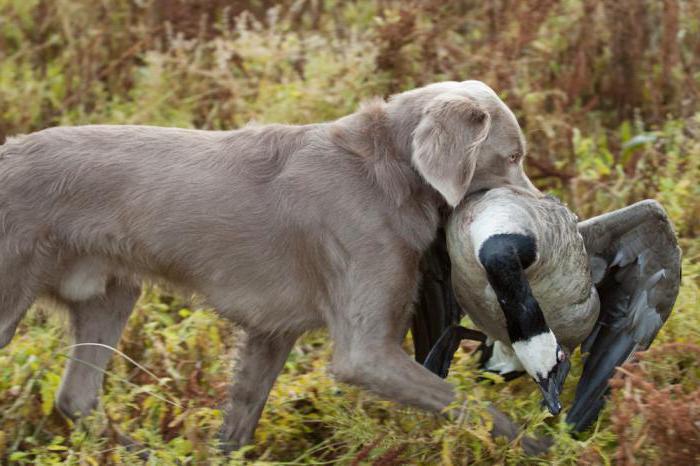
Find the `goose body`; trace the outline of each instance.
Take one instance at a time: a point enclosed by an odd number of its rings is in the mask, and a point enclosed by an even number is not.
[[[508,335],[506,317],[479,257],[480,250],[488,239],[498,235],[518,234],[531,238],[535,247],[535,260],[523,271],[547,325],[569,353],[589,335],[597,320],[599,308],[597,293],[592,281],[588,257],[582,237],[577,229],[577,217],[557,199],[549,196],[537,197],[527,192],[505,187],[491,190],[469,197],[453,214],[447,226],[447,242],[452,264],[452,282],[458,302],[477,327],[491,339],[504,345],[499,351],[508,353],[513,343]],[[504,355],[495,354],[495,358],[503,359]]]
[[[654,200],[647,200],[580,222],[574,214],[555,198],[506,187],[473,194],[454,210],[445,231],[441,231],[421,262],[423,280],[412,328],[417,360],[440,376],[445,377],[460,340],[466,338],[482,341],[481,367],[503,374],[506,380],[525,370],[538,385],[552,414],[560,412],[559,394],[570,366],[565,354],[580,345],[584,358],[584,366],[566,422],[579,432],[591,426],[604,406],[609,381],[616,368],[650,345],[670,314],[678,294],[681,278],[681,253],[672,224],[662,206]],[[466,313],[484,333],[459,326],[459,318]]]

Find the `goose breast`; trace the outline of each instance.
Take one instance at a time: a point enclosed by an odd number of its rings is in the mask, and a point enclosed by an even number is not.
[[[489,190],[469,197],[453,212],[447,227],[448,249],[452,263],[452,282],[458,301],[474,323],[491,338],[510,345],[506,327],[505,317],[478,257],[481,244],[493,235],[515,233],[527,235],[534,239],[537,249],[535,261],[524,271],[534,296],[540,305],[547,323],[561,344],[572,350],[589,334],[598,317],[598,296],[592,281],[588,258],[582,238],[577,229],[577,217],[561,202],[552,196],[536,197],[530,193],[506,187]]]

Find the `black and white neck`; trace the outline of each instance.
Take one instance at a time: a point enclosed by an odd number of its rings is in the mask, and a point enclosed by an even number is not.
[[[488,281],[495,293],[506,320],[507,330],[514,352],[527,372],[539,385],[550,411],[554,414],[560,412],[559,391],[556,381],[560,364],[565,360],[565,355],[561,349],[553,333],[546,323],[543,312],[533,294],[524,271],[537,260],[537,247],[535,238],[525,232],[521,233],[499,233],[490,235],[477,245],[479,260],[487,274]]]

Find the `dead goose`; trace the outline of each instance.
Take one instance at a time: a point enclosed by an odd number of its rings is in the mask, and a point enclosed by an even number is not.
[[[670,312],[678,292],[680,281],[680,252],[671,224],[658,202],[648,200],[577,224],[577,218],[562,204],[552,197],[539,197],[506,187],[472,195],[453,213],[445,234],[436,242],[423,260],[423,286],[412,328],[419,362],[427,357],[426,366],[444,377],[460,338],[475,336],[456,325],[464,310],[492,342],[484,367],[503,373],[524,370],[538,382],[551,413],[559,412],[559,391],[568,370],[568,362],[559,350],[571,353],[580,343],[587,356],[574,403],[566,419],[577,430],[583,430],[594,421],[603,405],[608,381],[617,366],[625,362],[634,352],[648,347]],[[454,295],[450,283],[450,259]],[[429,322],[442,323],[438,328]]]

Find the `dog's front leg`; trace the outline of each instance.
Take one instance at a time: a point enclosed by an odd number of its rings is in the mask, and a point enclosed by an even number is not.
[[[234,382],[230,390],[230,404],[227,408],[219,435],[222,450],[228,453],[252,442],[256,427],[270,391],[284,364],[297,338],[297,335],[281,334],[271,335],[253,332],[247,332],[243,345],[239,349],[238,360],[234,373]]]
[[[336,378],[340,381],[360,386],[367,389],[384,398],[433,412],[441,412],[454,400],[455,396],[452,386],[413,360],[403,349],[395,337],[381,336],[372,331],[388,324],[387,322],[375,322],[375,329],[357,328],[343,330],[339,336],[334,330],[334,347],[332,371]]]
[[[399,335],[405,335],[405,316],[410,310],[405,286],[411,286],[411,282],[386,284],[375,278],[380,277],[385,281],[391,275],[366,273],[365,277],[372,278],[349,296],[346,313],[339,310],[331,323],[331,334],[334,341],[333,371],[338,380],[363,387],[384,398],[433,412],[443,412],[455,398],[453,387],[448,383],[413,360],[401,347]],[[511,441],[518,437],[519,429],[509,418],[491,405],[489,411],[493,419],[492,436],[505,436]],[[525,437],[522,442],[523,449],[530,454],[537,454],[547,450],[550,444],[547,439],[541,440]]]

